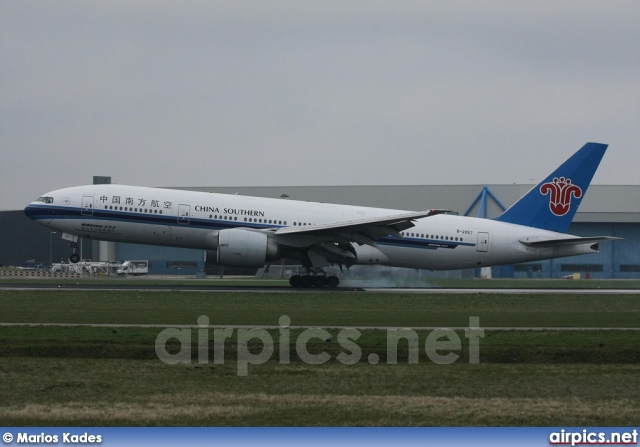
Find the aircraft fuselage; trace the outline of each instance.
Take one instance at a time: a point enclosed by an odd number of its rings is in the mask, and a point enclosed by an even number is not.
[[[276,229],[290,227],[305,227],[379,217],[406,214],[408,211],[221,194],[121,185],[89,185],[52,191],[26,207],[25,213],[31,218],[53,229],[75,237],[107,241],[125,242],[213,250],[217,247],[216,235],[219,231],[232,228],[267,233],[278,243],[278,235],[267,232]],[[399,235],[388,235],[377,240],[374,245],[354,244],[358,264],[374,264],[421,269],[442,270],[459,269],[526,262],[530,261],[597,252],[597,244],[582,244],[551,247],[533,247],[522,242],[572,238],[566,234],[499,221],[445,214],[414,220],[414,227],[401,231]],[[287,245],[307,246],[313,243],[309,236],[302,235],[287,237]]]

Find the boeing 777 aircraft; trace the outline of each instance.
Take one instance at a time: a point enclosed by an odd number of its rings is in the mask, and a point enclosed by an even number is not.
[[[78,262],[77,243],[79,238],[204,249],[207,263],[225,266],[261,267],[268,262],[283,258],[300,260],[307,274],[294,276],[289,280],[293,287],[337,287],[339,278],[325,273],[324,268],[330,265],[374,264],[418,269],[447,270],[509,264],[598,252],[598,242],[617,238],[604,236],[582,237],[565,234],[607,148],[604,144],[588,143],[495,220],[458,216],[436,209],[420,212],[319,203],[122,185],[93,185],[72,187],[49,192],[24,208],[28,217],[61,233],[72,246],[71,262]]]

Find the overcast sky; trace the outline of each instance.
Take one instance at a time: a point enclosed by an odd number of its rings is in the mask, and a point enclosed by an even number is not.
[[[576,1],[246,1],[0,1],[0,209],[19,209],[49,190],[90,183],[94,174],[112,176],[114,183],[153,186],[204,186],[527,183],[539,180],[589,140],[611,145],[593,182],[599,184],[640,184],[640,1]]]

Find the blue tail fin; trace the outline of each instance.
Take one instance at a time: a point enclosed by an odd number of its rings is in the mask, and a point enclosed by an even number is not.
[[[571,222],[584,196],[596,170],[607,148],[607,145],[598,143],[587,143],[565,162],[496,219],[500,221],[565,233],[568,229]]]

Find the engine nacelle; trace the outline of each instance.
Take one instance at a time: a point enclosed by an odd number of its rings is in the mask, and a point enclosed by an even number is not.
[[[356,246],[355,249],[357,257],[356,264],[384,264],[389,262],[389,258],[381,251],[378,248],[367,245],[363,245],[361,246]]]
[[[216,235],[217,239],[216,244],[218,250],[208,250],[206,254],[206,263],[225,266],[246,267],[261,267],[267,262],[278,259],[278,245],[264,233],[235,228],[231,229],[220,230]]]

